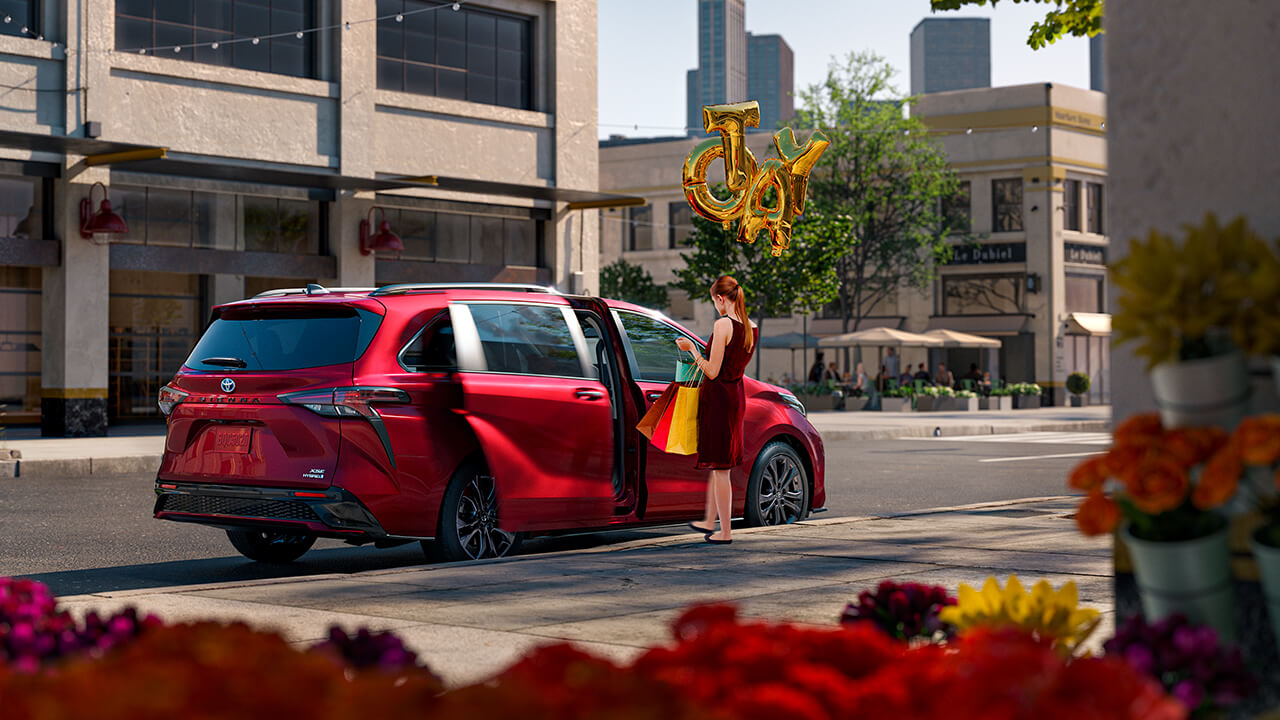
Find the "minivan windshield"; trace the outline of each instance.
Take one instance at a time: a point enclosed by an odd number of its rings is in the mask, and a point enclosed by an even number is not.
[[[239,366],[234,360],[242,360],[246,371],[282,371],[349,363],[357,359],[368,346],[383,317],[357,307],[330,306],[320,308],[279,307],[233,308],[224,311],[210,326],[193,350],[185,364],[190,369],[220,372]]]

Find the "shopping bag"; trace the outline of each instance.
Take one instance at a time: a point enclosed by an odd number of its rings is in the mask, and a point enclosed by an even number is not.
[[[655,432],[665,412],[674,398],[678,387],[677,383],[671,383],[662,393],[659,397],[650,407],[636,427],[638,431],[651,440],[655,439]]]
[[[700,388],[680,385],[670,409],[671,421],[667,435],[665,451],[672,454],[691,455],[697,453],[698,425],[698,407]]]
[[[684,353],[677,359],[676,368],[676,382],[693,382],[697,380],[698,376],[701,371],[693,360],[690,354]]]

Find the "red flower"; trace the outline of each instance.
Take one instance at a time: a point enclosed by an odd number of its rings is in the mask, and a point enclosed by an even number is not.
[[[1104,485],[1109,473],[1105,455],[1089,459],[1079,464],[1073,469],[1068,478],[1068,487],[1089,493],[1100,491]]]
[[[1083,534],[1093,536],[1112,532],[1119,522],[1120,516],[1120,510],[1116,502],[1099,492],[1089,494],[1077,510],[1075,520]]]

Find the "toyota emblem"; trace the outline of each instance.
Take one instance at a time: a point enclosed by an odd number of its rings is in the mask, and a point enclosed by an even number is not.
[[[221,380],[221,390],[226,393],[230,393],[234,392],[236,386],[235,382],[232,378],[228,377]]]

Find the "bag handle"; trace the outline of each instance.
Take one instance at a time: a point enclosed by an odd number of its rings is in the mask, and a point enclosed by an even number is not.
[[[700,387],[705,378],[705,374],[701,368],[696,362],[694,355],[695,351],[681,351],[689,356],[689,360],[694,366],[697,373],[697,379],[694,387]]]

